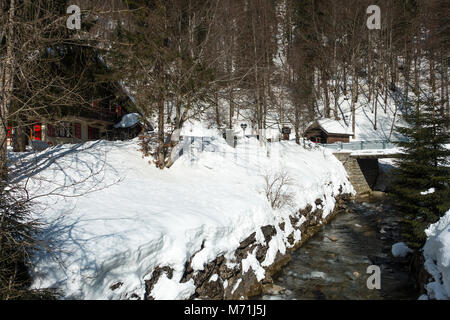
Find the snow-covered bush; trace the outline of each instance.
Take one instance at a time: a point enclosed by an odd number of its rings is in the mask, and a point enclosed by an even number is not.
[[[283,170],[275,173],[266,172],[263,177],[265,182],[264,187],[265,194],[270,204],[273,209],[280,209],[286,206],[292,207],[293,205],[294,194],[289,190],[289,186],[293,185],[293,181],[290,177],[287,172]]]
[[[428,272],[433,277],[433,281],[426,286],[429,298],[433,299],[444,300],[450,299],[450,210],[436,223],[431,225],[425,232],[427,236],[427,240],[423,249],[423,253],[425,258],[425,267]]]

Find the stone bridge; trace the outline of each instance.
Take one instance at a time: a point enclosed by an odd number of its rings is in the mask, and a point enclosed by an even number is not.
[[[339,151],[333,153],[343,164],[349,176],[349,179],[358,195],[370,193],[373,191],[373,187],[376,185],[379,174],[379,166],[378,159],[387,158],[397,158],[401,156],[401,154],[396,148],[391,150],[381,150],[359,151]]]

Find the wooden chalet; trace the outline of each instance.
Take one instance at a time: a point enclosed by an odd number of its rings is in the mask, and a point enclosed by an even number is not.
[[[338,142],[349,143],[350,141],[350,137],[354,136],[350,128],[344,125],[340,122],[335,120],[329,119],[324,119],[313,122],[315,123],[311,124],[305,132],[305,137],[312,142],[326,144],[330,144]]]
[[[112,140],[128,138],[133,138],[140,132],[140,124],[134,124],[134,130],[130,131],[129,128],[115,127],[115,124],[120,123],[123,117],[127,115],[132,109],[133,102],[124,89],[117,83],[112,83],[108,85],[108,95],[103,98],[93,99],[90,105],[83,105],[61,108],[60,112],[48,115],[39,119],[27,119],[28,124],[24,131],[27,141],[38,142],[41,146],[46,145],[50,146],[69,143],[71,144],[94,140]],[[8,144],[11,145],[14,137],[14,128],[8,127]],[[130,133],[135,135],[130,137]]]

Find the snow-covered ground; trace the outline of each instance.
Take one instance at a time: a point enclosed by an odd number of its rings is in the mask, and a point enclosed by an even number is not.
[[[329,151],[320,148],[306,150],[292,142],[275,143],[266,148],[255,139],[242,140],[236,149],[231,148],[220,136],[205,147],[205,152],[200,152],[187,143],[183,154],[169,170],[162,171],[149,164],[149,158],[142,158],[137,141],[117,142],[96,141],[78,145],[57,146],[35,154],[12,156],[16,161],[12,168],[16,174],[14,182],[27,183],[31,196],[39,196],[41,211],[35,213],[46,225],[41,238],[51,244],[51,252],[44,250],[34,257],[36,265],[33,275],[35,288],[58,288],[63,290],[65,298],[78,299],[125,299],[135,295],[142,298],[145,291],[145,282],[156,268],[167,266],[174,270],[173,278],[162,275],[150,293],[157,299],[186,299],[194,293],[193,280],[179,284],[186,263],[195,255],[191,265],[195,271],[202,270],[205,264],[222,255],[232,262],[234,252],[242,241],[256,231],[258,241],[265,242],[260,227],[268,225],[277,226],[285,221],[284,231],[278,230],[277,235],[270,242],[266,260],[260,264],[251,254],[242,261],[242,270],[253,269],[259,280],[264,274],[263,267],[271,264],[278,250],[283,253],[290,245],[286,238],[293,231],[288,214],[309,204],[316,209],[315,199],[323,199],[324,216],[331,213],[335,205],[334,195],[354,192],[341,163]],[[295,183],[289,188],[294,194],[295,209],[287,207],[276,211],[271,208],[264,193],[264,174],[286,171]],[[299,230],[295,234],[295,242],[301,241],[301,234]]]
[[[438,222],[430,226],[426,231],[428,239],[424,247],[425,267],[428,272],[433,277],[433,281],[426,285],[427,292],[430,299],[446,300],[450,299],[450,209]]]
[[[384,111],[384,102],[379,104],[378,107],[376,121],[376,131],[375,128],[375,115],[373,112],[373,108],[372,103],[368,103],[367,99],[362,93],[359,97],[359,101],[356,105],[356,115],[355,138],[351,141],[363,141],[386,140],[396,141],[403,138],[395,131],[395,126],[404,125],[399,107],[393,99],[389,96],[386,106],[386,114]],[[350,101],[341,98],[339,102],[344,114],[347,118],[348,125],[351,126],[351,105]]]
[[[384,103],[384,98],[379,98],[376,115],[375,116],[373,101],[369,102],[367,96],[362,92],[358,97],[358,101],[355,106],[355,137],[351,138],[351,142],[362,141],[396,141],[404,139],[395,129],[396,126],[405,126],[406,124],[402,118],[403,102],[400,90],[395,93],[391,92],[388,96],[387,103]],[[320,115],[316,115],[318,121],[330,125],[326,125],[331,131],[352,133],[352,115],[351,100],[343,95],[338,98],[338,103],[339,108],[338,113],[340,120],[334,122],[334,113],[331,114],[332,119],[320,119]],[[292,131],[291,138],[294,137],[293,123],[290,123],[286,118],[283,124],[279,123],[279,115],[275,112],[269,112],[266,133],[266,138],[277,141],[281,136],[281,130],[283,126],[291,127]],[[252,122],[250,121],[254,116],[254,110],[241,110],[239,117],[234,120],[233,129],[237,135],[242,135],[243,131],[240,126],[243,123],[247,124],[246,134],[256,134],[255,128],[252,129]],[[290,100],[282,97],[288,95],[283,89],[277,88],[275,95],[278,99],[288,110],[292,104]],[[324,110],[323,101],[317,101],[320,110]],[[228,110],[228,105],[226,101],[223,101],[224,110]],[[331,108],[334,109],[334,100],[331,96]]]

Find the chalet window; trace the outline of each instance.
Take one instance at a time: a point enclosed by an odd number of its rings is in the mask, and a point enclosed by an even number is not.
[[[59,125],[58,127],[57,125],[57,136],[60,137],[65,137],[66,130],[65,129],[63,125]]]
[[[63,122],[56,125],[54,125],[48,124],[48,130],[47,128],[48,136],[51,137],[56,137],[69,138],[73,136],[73,128],[71,123],[65,122]]]
[[[49,137],[55,137],[55,127],[53,125],[49,124],[47,126],[47,133]]]
[[[75,138],[80,139],[81,139],[81,124],[77,123],[74,124],[75,134]]]
[[[69,123],[62,123],[59,127],[59,137],[64,137],[68,138],[72,137],[72,125]]]
[[[88,127],[88,135],[90,140],[96,140],[100,139],[100,130],[98,128]]]

